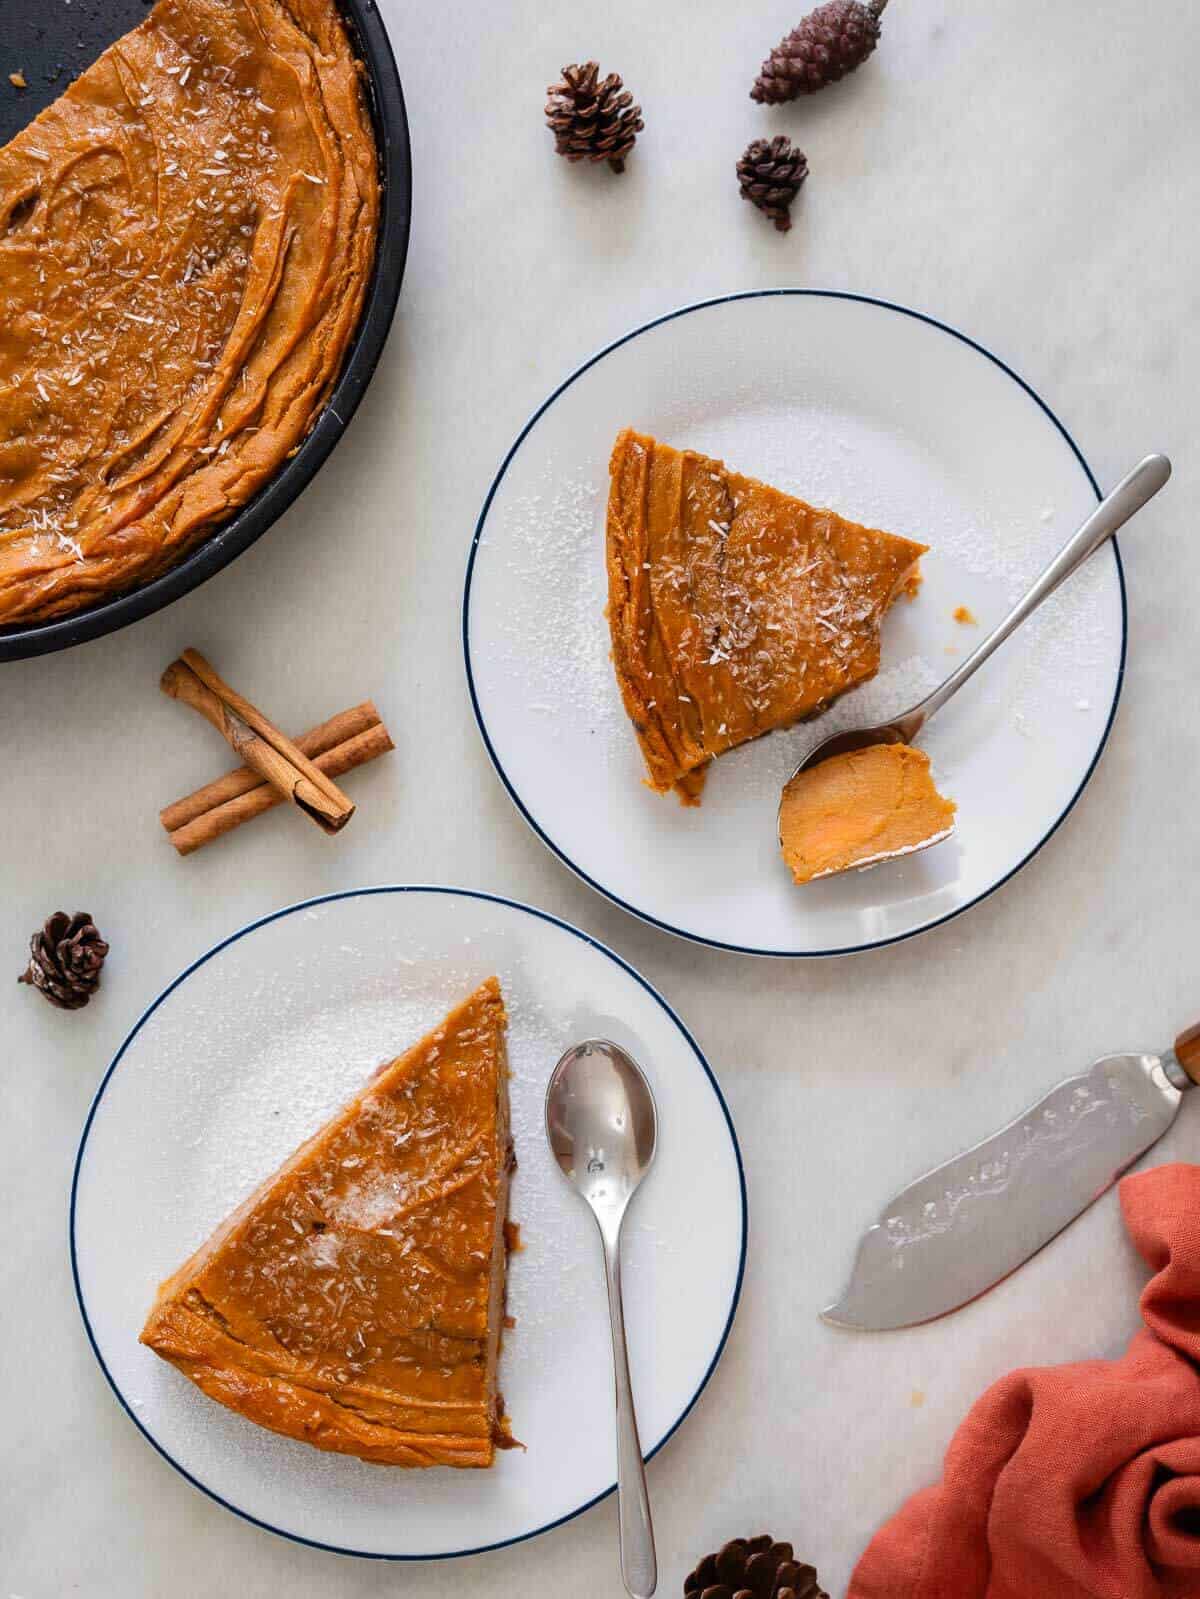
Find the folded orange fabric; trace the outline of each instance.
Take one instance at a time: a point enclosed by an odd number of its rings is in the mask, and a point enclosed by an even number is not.
[[[1126,1178],[1119,1188],[1125,1223],[1137,1248],[1156,1274],[1141,1295],[1144,1324],[1121,1359],[1015,1371],[992,1386],[971,1410],[949,1446],[941,1484],[917,1494],[872,1540],[855,1571],[846,1599],[1200,1599],[1200,1166],[1174,1164]]]

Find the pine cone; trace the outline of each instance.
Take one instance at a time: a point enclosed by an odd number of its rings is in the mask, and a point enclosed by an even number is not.
[[[737,164],[737,171],[742,197],[749,200],[775,222],[776,229],[786,232],[791,228],[790,207],[808,174],[808,165],[804,153],[792,145],[787,136],[779,135],[771,140],[755,140],[749,145]]]
[[[585,159],[593,161],[607,160],[614,173],[623,171],[625,158],[633,148],[637,134],[644,127],[639,106],[633,105],[631,92],[624,90],[620,76],[613,73],[598,83],[599,66],[595,61],[563,67],[560,82],[549,86],[547,92],[550,97],[545,108],[547,122],[555,136],[556,152],[573,162]]]
[[[684,1599],[830,1599],[819,1586],[815,1569],[811,1565],[796,1563],[791,1543],[775,1543],[767,1533],[748,1539],[736,1539],[726,1544],[718,1553],[707,1555],[684,1581]]]
[[[37,988],[55,1007],[74,1010],[85,1006],[99,985],[100,971],[109,950],[87,912],[80,912],[71,917],[61,911],[51,916],[30,941],[31,957],[27,970],[17,980]]]
[[[815,9],[781,41],[764,62],[750,94],[759,103],[778,104],[818,90],[837,81],[861,65],[875,49],[880,35],[880,16],[888,0],[831,0]]]

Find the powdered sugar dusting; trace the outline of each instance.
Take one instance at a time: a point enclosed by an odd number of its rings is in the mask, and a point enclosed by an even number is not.
[[[504,554],[518,602],[502,621],[502,662],[518,680],[529,709],[547,718],[546,736],[555,737],[557,719],[582,720],[595,735],[596,755],[607,760],[627,727],[609,656],[609,636],[605,621],[606,579],[603,561],[603,520],[608,481],[595,480],[563,481],[515,502],[510,525],[513,533]]]
[[[314,972],[295,981],[278,980],[261,990],[261,1001],[281,1017],[280,1025],[247,1062],[233,1051],[214,1052],[205,1123],[179,1122],[173,1130],[177,1153],[203,1150],[204,1193],[198,1205],[196,1242],[371,1079],[377,1070],[429,1033],[494,968],[465,956],[449,961],[418,945],[407,954],[409,963],[384,984],[364,983],[316,1011],[303,1003],[302,989],[319,980]],[[509,1060],[514,1082],[543,1081],[569,1039],[569,1030],[530,998],[516,971],[502,962],[497,965],[509,1013]],[[396,1208],[397,1197],[391,1192],[350,1190],[342,1202],[354,1210],[353,1225],[378,1226]],[[542,1134],[522,1095],[512,1093],[514,1139],[519,1147]],[[303,1027],[298,1029],[288,1021],[303,1005]]]
[[[546,736],[554,737],[562,724],[587,725],[593,757],[640,771],[635,742],[616,682],[605,615],[606,581],[603,559],[607,485],[590,480],[563,483],[543,495],[524,496],[515,501],[507,521],[506,561],[515,579],[513,608],[499,623],[504,640],[500,663],[521,683],[527,708],[545,721]],[[709,775],[710,786],[737,763],[738,780],[758,790],[780,786],[803,757],[802,750],[831,733],[898,714],[936,687],[942,676],[924,657],[914,654],[885,666],[875,678],[845,696],[819,717],[784,737],[769,736],[729,753]]]

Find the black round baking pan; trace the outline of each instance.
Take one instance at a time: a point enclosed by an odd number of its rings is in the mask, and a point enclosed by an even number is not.
[[[391,325],[404,272],[411,216],[411,163],[409,134],[401,83],[388,36],[374,0],[338,0],[367,71],[368,94],[378,149],[382,190],[377,253],[362,316],[332,395],[296,452],[254,498],[171,569],[138,588],[52,621],[0,627],[0,661],[21,659],[59,650],[102,636],[148,616],[198,586],[256,541],[309,484],[342,435],[374,372]],[[4,58],[0,67],[0,145],[8,141],[117,38],[144,19],[149,5],[137,0],[0,0],[4,15]],[[8,85],[8,72],[19,71],[28,85],[24,90]]]

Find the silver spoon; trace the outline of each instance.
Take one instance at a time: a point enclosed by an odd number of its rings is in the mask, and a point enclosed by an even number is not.
[[[603,1244],[613,1346],[616,1410],[620,1555],[623,1584],[633,1599],[649,1599],[657,1587],[657,1566],[652,1523],[628,1366],[621,1284],[620,1255],[621,1228],[629,1202],[654,1159],[657,1133],[657,1111],[648,1081],[633,1059],[617,1045],[602,1039],[589,1039],[566,1051],[549,1081],[545,1107],[547,1138],[562,1173],[595,1214]]]
[[[802,772],[831,757],[879,744],[911,744],[931,717],[952,698],[1011,634],[1069,577],[1163,487],[1171,476],[1171,464],[1163,454],[1150,454],[1134,467],[1092,512],[1023,597],[965,661],[922,701],[894,719],[874,726],[835,733],[817,744],[797,767],[789,781],[794,781]]]

